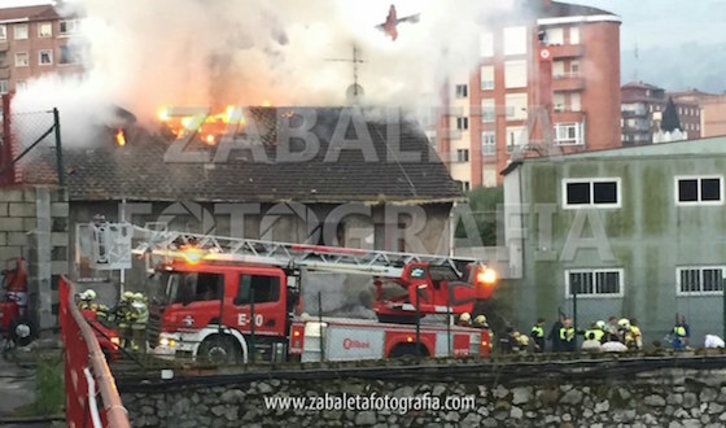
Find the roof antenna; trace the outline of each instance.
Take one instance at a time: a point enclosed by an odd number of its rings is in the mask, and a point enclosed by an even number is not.
[[[364,89],[358,82],[359,65],[365,62],[360,56],[360,51],[354,42],[352,48],[352,58],[332,58],[326,59],[326,61],[335,62],[347,62],[352,63],[353,79],[353,84],[348,87],[346,91],[346,98],[350,104],[358,103],[364,94]]]

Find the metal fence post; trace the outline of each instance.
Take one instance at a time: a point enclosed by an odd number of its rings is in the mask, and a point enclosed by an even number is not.
[[[420,334],[420,289],[417,285],[416,290],[416,297],[415,301],[416,313],[416,353],[417,357],[421,357]]]
[[[256,358],[256,350],[255,331],[256,327],[255,312],[255,298],[254,287],[250,286],[250,296],[251,300],[250,309],[250,361],[254,363]]]
[[[63,166],[62,146],[61,141],[61,132],[60,127],[59,112],[57,108],[53,108],[54,125],[55,137],[55,144],[57,167],[58,180],[59,186],[65,186],[65,176]]]
[[[320,347],[320,360],[322,363],[325,359],[324,341],[323,332],[323,328],[322,305],[322,293],[318,291],[318,313],[319,331],[320,337],[319,341]]]

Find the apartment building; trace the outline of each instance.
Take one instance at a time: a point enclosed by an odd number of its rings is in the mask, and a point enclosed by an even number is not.
[[[40,5],[24,7],[0,8],[0,94],[22,89],[29,79],[49,73],[77,73],[81,71],[80,58],[77,47],[71,43],[79,28],[79,20],[75,18],[63,18],[52,5]]]
[[[701,112],[701,98],[692,93],[686,92],[666,92],[663,88],[640,81],[626,83],[621,89],[622,135],[622,146],[633,146],[653,143],[655,134],[660,131],[663,115],[669,100],[673,99],[679,118],[683,135],[687,140],[699,139],[702,135]]]
[[[510,163],[515,152],[528,150],[537,124],[551,126],[552,141],[537,141],[546,144],[552,144],[563,153],[619,147],[621,143],[620,132],[620,53],[619,42],[620,20],[618,16],[597,8],[544,0],[519,2],[519,9],[483,24],[479,42],[480,67],[472,72],[466,69],[450,77],[443,100],[448,111],[437,129],[437,148],[455,180],[460,181],[464,190],[481,186],[495,186],[502,182],[501,171]],[[541,48],[546,48],[552,67],[541,68]],[[551,116],[547,113],[543,101],[552,98]],[[542,88],[551,91],[551,95],[544,94]]]

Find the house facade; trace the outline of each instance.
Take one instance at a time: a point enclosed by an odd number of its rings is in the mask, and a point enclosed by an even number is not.
[[[724,323],[723,279],[726,267],[726,217],[724,213],[724,174],[726,170],[725,138],[716,138],[569,155],[556,159],[529,159],[510,165],[505,172],[506,238],[510,253],[510,264],[520,277],[509,284],[513,311],[511,317],[519,325],[526,325],[541,316],[553,321],[559,310],[573,314],[573,293],[577,293],[577,326],[584,329],[592,322],[614,315],[637,319],[648,342],[662,339],[671,330],[676,314],[684,315],[691,326],[694,343],[702,343],[705,333],[723,335]]]

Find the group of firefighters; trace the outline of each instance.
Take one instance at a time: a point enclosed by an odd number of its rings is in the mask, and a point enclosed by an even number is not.
[[[91,311],[95,313],[97,319],[115,324],[118,330],[121,341],[121,347],[130,349],[134,351],[145,351],[146,335],[146,327],[149,317],[148,302],[146,297],[141,293],[136,293],[128,291],[124,292],[121,297],[117,306],[111,310],[106,306],[96,301],[97,295],[94,290],[89,289],[79,294],[78,305],[79,309]]]
[[[484,315],[479,315],[472,319],[469,313],[459,315],[458,324],[464,326],[471,326],[489,330],[491,342],[497,344],[500,352],[504,353],[528,351],[541,353],[546,351],[548,339],[551,343],[551,352],[576,352],[576,335],[584,336],[581,350],[591,352],[618,352],[642,349],[643,344],[642,335],[636,319],[610,317],[608,322],[601,320],[595,322],[586,330],[577,331],[571,318],[561,315],[559,320],[553,324],[548,335],[545,330],[545,320],[540,318],[532,327],[529,335],[523,334],[507,326],[504,334],[496,341]],[[676,325],[674,332],[675,338],[684,341],[687,333]]]

